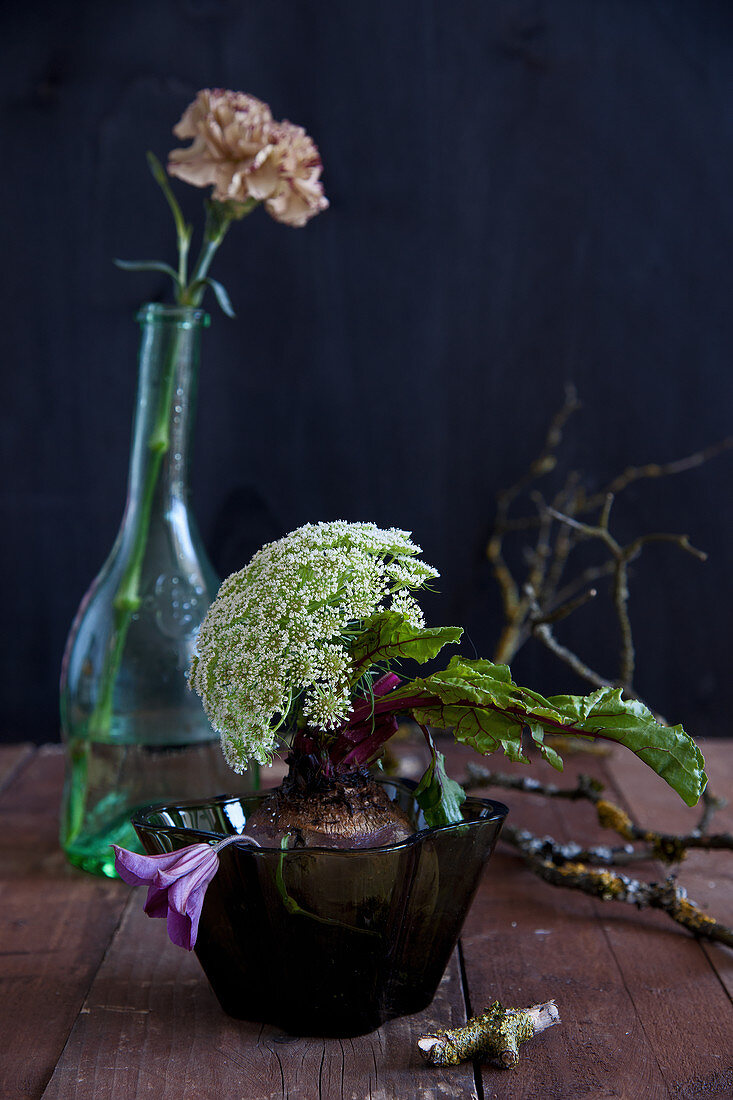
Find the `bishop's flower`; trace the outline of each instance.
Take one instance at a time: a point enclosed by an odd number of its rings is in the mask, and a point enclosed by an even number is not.
[[[278,728],[300,719],[313,729],[329,732],[345,724],[354,701],[349,642],[363,627],[363,622],[381,611],[395,611],[413,625],[422,626],[422,613],[412,592],[439,575],[435,569],[416,558],[421,552],[407,532],[393,528],[383,530],[370,523],[334,522],[304,525],[278,541],[264,546],[243,570],[231,575],[222,585],[201,626],[189,679],[192,687],[198,692],[214,728],[220,732],[225,756],[234,770],[243,771],[252,759],[265,764],[275,751]]]

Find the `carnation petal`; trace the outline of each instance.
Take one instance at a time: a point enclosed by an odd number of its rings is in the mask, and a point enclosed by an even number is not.
[[[267,104],[247,94],[219,89],[203,89],[186,109],[173,131],[177,137],[193,139],[189,149],[175,149],[169,154],[168,170],[170,174],[198,187],[213,185],[213,197],[219,201],[271,201],[268,211],[277,221],[293,226],[300,226],[328,205],[320,182],[321,162],[316,145],[303,128],[287,121],[275,122]]]
[[[188,160],[169,159],[167,167],[168,174],[198,187],[203,187],[216,182],[217,178],[217,168],[213,161],[204,159]],[[175,150],[170,155],[170,159],[179,151]]]

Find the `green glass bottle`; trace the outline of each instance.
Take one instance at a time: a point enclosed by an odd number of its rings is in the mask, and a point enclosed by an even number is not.
[[[186,679],[197,631],[219,583],[207,557],[189,506],[188,468],[201,332],[210,319],[200,308],[144,305],[137,317],[142,327],[138,392],[126,503],[122,523],[110,555],[82,601],[72,626],[63,659],[60,690],[62,735],[66,746],[66,777],[61,814],[61,843],[71,863],[98,874],[115,875],[111,842],[140,851],[129,817],[136,808],[156,800],[187,799],[252,788],[228,767],[198,697],[189,690]]]

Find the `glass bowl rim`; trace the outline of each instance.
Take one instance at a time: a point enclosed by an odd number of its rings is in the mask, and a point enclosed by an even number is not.
[[[393,852],[403,850],[423,841],[426,837],[445,833],[451,830],[471,828],[489,824],[498,824],[500,829],[510,809],[505,804],[496,800],[468,795],[463,805],[476,805],[490,812],[484,816],[470,820],[423,828],[396,843],[371,847],[337,848],[322,846],[314,846],[306,848],[286,849],[278,847],[257,847],[244,841],[242,846],[250,853],[263,856],[291,857],[309,853],[326,853],[336,856],[353,858],[355,854],[368,856],[373,853]],[[205,807],[266,797],[278,788],[271,788],[263,791],[246,794],[223,794],[211,797],[177,801],[160,801],[147,804],[134,812],[130,820],[134,827],[150,832],[161,832],[167,835],[191,838],[190,843],[217,841],[236,834],[219,833],[172,824],[155,826],[148,820],[151,813]],[[418,784],[414,780],[382,777],[372,777],[380,785],[401,788],[409,794],[413,793]],[[240,847],[232,843],[231,847]]]

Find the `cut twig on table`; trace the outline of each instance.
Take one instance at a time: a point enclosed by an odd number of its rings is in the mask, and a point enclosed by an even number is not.
[[[675,921],[692,932],[707,939],[733,946],[733,930],[707,915],[698,904],[688,898],[685,889],[675,883],[673,876],[660,883],[647,883],[614,871],[592,868],[583,863],[565,863],[559,866],[551,860],[532,854],[532,844],[536,838],[525,831],[516,832],[516,846],[533,872],[553,885],[576,889],[604,901],[620,901],[635,905],[639,909],[650,907],[664,911]]]
[[[483,1014],[472,1018],[462,1027],[423,1035],[418,1039],[418,1047],[428,1063],[435,1066],[456,1065],[463,1061],[474,1059],[490,1060],[500,1068],[510,1068],[516,1065],[519,1059],[519,1045],[560,1021],[558,1009],[554,1001],[538,1004],[526,1009],[504,1008],[497,1000]]]
[[[605,901],[616,900],[636,905],[640,909],[649,907],[660,909],[685,928],[710,940],[733,946],[733,930],[705,913],[671,877],[660,883],[648,883],[605,868],[658,859],[668,864],[681,862],[690,849],[733,850],[733,833],[707,834],[713,813],[727,803],[707,792],[703,795],[703,810],[697,826],[690,834],[669,834],[647,829],[637,823],[620,807],[603,796],[603,784],[582,774],[574,787],[563,788],[554,784],[544,784],[530,777],[512,776],[470,764],[461,785],[468,789],[490,786],[573,801],[586,800],[594,805],[601,825],[614,831],[629,843],[622,846],[593,845],[584,847],[576,841],[560,842],[549,836],[540,837],[525,829],[505,824],[500,838],[517,850],[531,871],[553,885],[575,889]]]
[[[707,830],[714,812],[727,804],[725,799],[718,798],[707,791],[702,795],[703,811],[697,827],[689,833],[681,834],[662,833],[642,826],[633,820],[620,806],[601,796],[604,789],[602,782],[585,775],[579,776],[575,787],[565,788],[552,784],[544,784],[531,777],[509,775],[469,763],[467,773],[460,784],[467,790],[491,786],[577,801],[582,800],[591,802],[595,806],[600,826],[616,831],[624,840],[645,842],[646,847],[634,854],[637,860],[658,859],[666,864],[680,863],[690,849],[714,850],[733,850],[733,833],[708,834]],[[510,826],[505,826],[502,835],[505,839]],[[599,851],[607,852],[612,850],[599,846]],[[623,853],[629,851],[626,847],[618,850]],[[572,858],[579,858],[576,851]],[[601,862],[609,861],[601,856]]]

